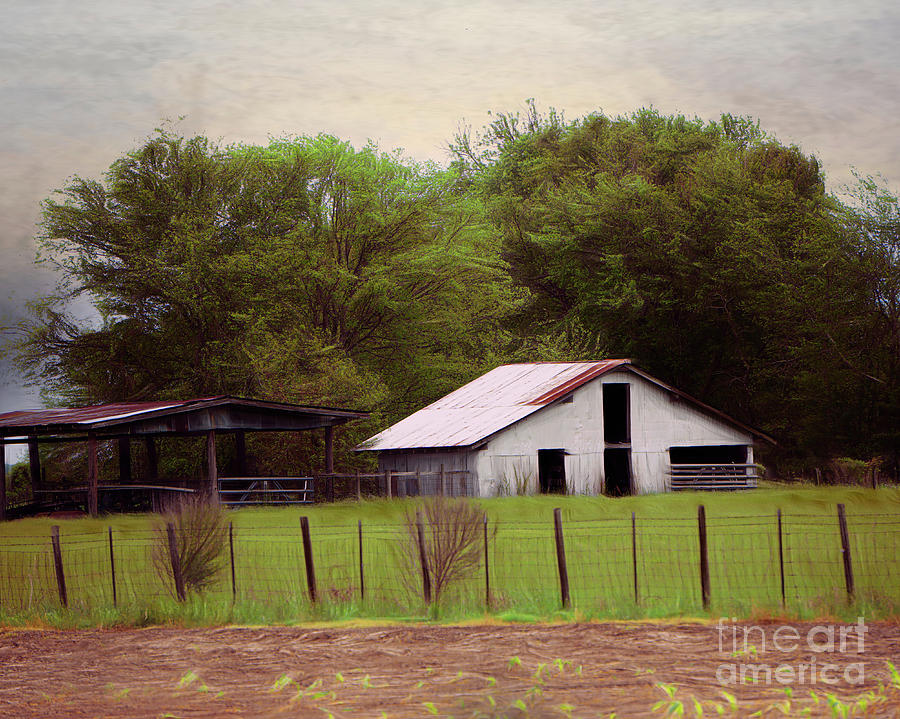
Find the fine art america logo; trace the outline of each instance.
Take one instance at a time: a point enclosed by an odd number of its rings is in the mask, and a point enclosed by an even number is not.
[[[719,654],[728,656],[730,660],[719,664],[716,671],[716,679],[720,685],[754,684],[809,685],[832,685],[841,682],[852,685],[863,685],[865,676],[865,662],[847,660],[863,654],[865,647],[865,635],[868,631],[863,617],[858,617],[856,624],[840,625],[815,625],[804,631],[791,625],[761,627],[752,625],[738,625],[735,618],[720,618],[717,625]],[[778,661],[778,653],[793,656]]]

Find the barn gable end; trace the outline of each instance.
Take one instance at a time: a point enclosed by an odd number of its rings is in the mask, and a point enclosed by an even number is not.
[[[722,483],[731,486],[754,486],[742,465],[752,464],[754,437],[769,438],[634,368],[627,360],[608,360],[601,363],[557,363],[505,366],[478,379],[362,444],[359,450],[380,450],[380,470],[435,472],[444,469],[467,473],[471,493],[484,496],[558,490],[584,494],[660,493],[672,488],[672,462],[688,462],[705,465],[708,476],[719,477],[723,471],[740,479]],[[446,433],[457,443],[462,436],[467,443],[426,448],[401,446],[406,432],[412,443],[425,435],[432,442],[442,441],[441,408],[451,417]],[[508,380],[492,395],[492,380]],[[680,482],[677,475],[689,471],[676,467],[676,485]],[[491,427],[492,418],[499,418],[500,426]]]

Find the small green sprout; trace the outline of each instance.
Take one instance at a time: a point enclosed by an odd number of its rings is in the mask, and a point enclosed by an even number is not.
[[[184,688],[188,686],[198,679],[198,675],[193,671],[190,671],[183,675],[177,684],[177,688]]]
[[[294,680],[286,674],[282,674],[281,676],[276,679],[271,688],[270,691],[274,692],[279,691],[287,686],[291,684],[295,684]]]
[[[726,701],[728,705],[732,712],[736,712],[738,708],[738,702],[737,698],[733,695],[724,690],[720,690],[720,694]]]

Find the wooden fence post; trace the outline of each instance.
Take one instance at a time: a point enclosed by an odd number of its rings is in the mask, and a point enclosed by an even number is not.
[[[300,520],[307,582],[310,599],[314,605],[317,601],[316,579],[313,560],[308,518],[307,516],[301,516]]]
[[[784,568],[783,537],[782,512],[780,508],[777,511],[778,548],[779,558],[780,581],[781,599],[782,607],[784,607],[786,603],[785,577]]]
[[[51,526],[51,540],[59,598],[62,605],[66,608],[68,607],[68,602],[66,584],[62,560],[60,541],[60,529],[58,525]]]
[[[700,559],[700,571],[701,591],[703,607],[705,610],[709,608],[710,594],[710,585],[708,556],[707,533],[705,509],[704,505],[698,505],[698,523],[699,537]]]
[[[850,546],[849,535],[845,513],[845,506],[840,502],[837,506],[839,526],[842,549],[843,563],[847,596],[849,601],[853,600],[855,593],[855,589]]]
[[[485,604],[487,609],[490,609],[491,605],[490,579],[489,560],[488,520],[486,512],[483,517],[484,554],[485,576]]]
[[[178,551],[174,524],[170,521],[167,525],[167,530],[170,560],[176,590],[176,594],[179,601],[183,602],[186,600],[186,596],[182,573],[181,560]]]
[[[229,553],[231,574],[232,594],[232,604],[234,604],[236,600],[236,582],[235,561],[233,535],[233,522],[229,522]]]
[[[391,475],[391,470],[387,469],[384,472],[386,490],[385,491],[388,499],[392,498],[392,493],[391,484],[392,480]]]
[[[631,512],[632,544],[632,553],[633,575],[633,591],[635,604],[639,604],[638,577],[637,555],[636,540],[636,521],[635,512]]]
[[[362,524],[361,520],[358,520],[358,550],[359,568],[360,590],[360,599],[364,600],[365,598],[364,560],[363,557],[363,543]]]
[[[569,584],[565,551],[561,516],[561,512],[560,508],[554,508],[554,515],[555,538],[562,604],[564,608],[568,608],[570,604]]]
[[[108,529],[109,555],[110,557],[112,596],[114,608],[117,606],[117,592],[116,575],[115,562],[113,538],[113,531],[110,525]]]
[[[421,511],[417,509],[416,518],[419,553],[423,584],[423,593],[426,604],[430,604],[432,600],[432,591],[430,575],[427,560],[427,556],[424,537],[423,519]]]
[[[356,493],[358,502],[362,500],[361,493],[361,480],[360,473],[357,469],[356,474]]]

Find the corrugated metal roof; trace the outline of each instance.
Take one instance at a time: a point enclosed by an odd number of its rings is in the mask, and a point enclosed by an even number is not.
[[[359,450],[379,450],[470,446],[520,420],[608,371],[629,364],[629,359],[613,359],[593,362],[553,363],[526,363],[500,366],[496,368],[395,424],[361,444]]]
[[[221,395],[211,397],[182,400],[139,402],[122,402],[76,408],[62,408],[16,411],[0,414],[0,430],[22,428],[32,429],[39,428],[44,431],[83,431],[88,429],[121,425],[150,416],[199,410],[220,405],[229,405],[252,409],[284,411],[294,413],[314,414],[353,419],[367,416],[368,412],[359,412],[351,410],[297,405]]]
[[[50,426],[59,425],[89,425],[93,423],[125,418],[156,410],[180,408],[199,402],[215,398],[203,398],[189,400],[160,402],[130,402],[114,403],[76,408],[56,408],[16,411],[0,414],[0,427]]]

